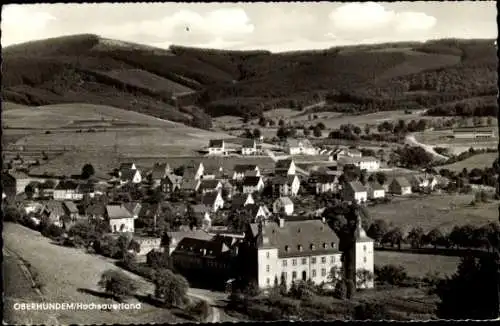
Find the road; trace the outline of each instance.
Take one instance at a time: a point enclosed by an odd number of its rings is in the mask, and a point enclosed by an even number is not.
[[[20,265],[16,262],[15,258],[20,257],[31,265],[38,275],[37,279],[44,284],[42,292],[46,302],[56,302],[111,303],[110,299],[103,297],[97,283],[105,270],[112,269],[118,269],[112,260],[101,256],[88,254],[82,250],[60,246],[53,243],[39,233],[19,225],[11,223],[4,223],[3,235],[5,260],[5,280],[14,280],[5,283],[6,297],[12,301],[21,300],[28,302],[39,302],[44,301],[31,286]],[[173,315],[170,310],[155,307],[143,302],[140,310],[110,311],[57,311],[53,314],[37,314],[33,312],[17,311],[11,312],[10,324],[54,324],[55,317],[61,324],[65,324],[160,323],[171,323],[187,321],[181,317]],[[212,308],[209,320],[213,322],[226,321],[225,315],[218,306],[225,295],[219,292],[214,292],[198,289],[190,289],[188,295],[207,300]],[[124,271],[128,275],[139,283],[138,295],[147,295],[154,292],[153,284],[134,274]],[[48,323],[48,318],[53,321]]]

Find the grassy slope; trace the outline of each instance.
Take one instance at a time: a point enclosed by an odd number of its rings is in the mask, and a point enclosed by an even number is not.
[[[494,161],[498,158],[498,153],[485,153],[481,154],[475,155],[462,161],[456,162],[452,164],[442,166],[439,168],[448,169],[452,171],[461,172],[466,167],[469,171],[475,168],[482,169],[492,166]]]
[[[175,47],[165,50],[87,35],[78,35],[23,44],[3,49],[4,61],[4,98],[13,102],[34,105],[75,102],[110,105],[184,123],[189,122],[193,115],[207,119],[201,112],[182,112],[173,106],[169,96],[192,90],[200,91],[200,104],[211,116],[230,115],[242,115],[246,112],[256,112],[276,107],[287,107],[290,99],[308,103],[313,102],[318,94],[341,89],[358,94],[358,98],[347,98],[342,101],[359,106],[363,98],[373,101],[373,97],[382,99],[386,96],[406,100],[411,97],[407,92],[412,84],[431,73],[439,75],[445,88],[444,91],[487,88],[494,84],[496,76],[496,52],[490,41],[449,41],[391,44],[334,48],[329,50],[274,54],[264,51],[222,51]],[[429,97],[440,97],[439,103],[443,103],[442,92],[431,91]]]

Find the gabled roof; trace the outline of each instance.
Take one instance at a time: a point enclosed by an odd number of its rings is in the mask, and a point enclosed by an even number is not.
[[[269,213],[268,208],[263,205],[254,204],[250,204],[246,206],[245,205],[244,210],[248,210],[252,216],[252,217],[256,217],[258,213],[261,208],[264,213],[265,214]]]
[[[123,169],[122,171],[121,169],[121,174],[120,179],[123,181],[132,181],[134,177],[138,171],[139,170],[129,169]]]
[[[170,166],[166,163],[163,163],[159,164],[155,164],[155,165],[152,170],[151,174],[151,178],[154,180],[156,180],[164,178],[170,169]]]
[[[258,171],[254,170],[250,170],[252,171],[245,171],[244,176],[250,176],[255,177],[259,176],[259,175]]]
[[[257,144],[257,142],[253,139],[247,139],[243,141],[242,146],[244,148],[254,148]]]
[[[214,237],[210,239],[199,239],[187,237],[184,237],[178,244],[173,254],[176,254],[182,252],[188,252],[192,254],[203,255],[214,257],[218,257],[230,252],[230,246],[222,239],[218,237]]]
[[[293,257],[331,253],[339,253],[339,238],[331,228],[320,220],[302,220],[300,221],[285,221],[284,227],[280,227],[276,222],[265,223],[262,227],[262,243],[258,245],[263,248],[278,248],[278,257]],[[255,237],[258,236],[258,225],[254,222],[251,226],[252,235]]]
[[[196,180],[183,179],[183,180],[181,184],[181,189],[184,190],[190,190],[194,191],[197,189],[199,182],[200,181]]]
[[[407,178],[403,177],[395,177],[392,182],[396,182],[402,187],[411,187],[411,185],[408,180]]]
[[[216,191],[212,192],[209,192],[203,195],[202,202],[202,203],[206,205],[211,206],[215,203],[216,198],[220,195],[220,193]]]
[[[200,184],[200,189],[203,190],[215,190],[221,184],[219,180],[202,180]]]
[[[121,171],[124,170],[131,170],[133,168],[134,164],[135,163],[129,162],[125,162],[127,163],[121,163],[119,170]]]
[[[238,173],[244,173],[248,171],[256,170],[257,169],[257,165],[253,164],[238,164],[234,166],[234,171]]]
[[[104,203],[100,202],[99,203],[95,203],[90,205],[86,210],[86,214],[96,216],[104,216],[106,212],[106,206]]]
[[[148,219],[152,218],[157,214],[158,214],[160,209],[160,205],[156,203],[142,203],[137,214],[141,219]],[[130,213],[134,215],[131,211],[129,207],[127,209]]]
[[[314,176],[316,183],[324,184],[333,183],[337,181],[338,180],[338,176],[334,174],[324,173],[320,173],[322,174],[318,174],[314,175]]]
[[[248,197],[251,197],[253,200],[253,196],[250,194],[236,193],[238,194],[233,195],[231,199],[231,204],[233,209],[235,208],[239,208],[243,207],[244,203],[248,200]]]
[[[291,185],[294,181],[298,177],[294,175],[290,175],[288,176],[277,176],[272,179],[272,184],[275,185]]]
[[[293,161],[292,159],[285,159],[281,160],[278,160],[275,165],[275,168],[278,169],[289,169]]]
[[[122,205],[134,216],[139,215],[139,214],[141,210],[142,204],[138,202],[128,202]]]
[[[175,174],[170,173],[166,175],[164,179],[166,181],[173,185],[181,183],[183,178],[180,176],[175,175]]]
[[[130,212],[122,205],[106,205],[106,212],[109,219],[118,219],[129,218],[133,218]]]
[[[224,145],[224,140],[220,139],[215,139],[217,140],[210,140],[209,143],[209,147],[214,148],[222,148]]]
[[[357,181],[352,181],[348,183],[348,185],[353,191],[357,193],[361,192],[365,192],[367,191],[366,188],[361,182]]]
[[[288,138],[286,142],[287,146],[292,147],[312,147],[311,142],[306,138],[296,139],[298,138]]]
[[[74,202],[70,201],[64,201],[63,203],[66,208],[68,212],[73,213],[78,213],[78,209]]]
[[[72,180],[61,180],[55,188],[55,190],[76,190],[78,187],[78,183]]]
[[[381,190],[385,190],[383,186],[378,182],[369,182],[368,185],[369,189],[371,189],[373,191]]]
[[[200,239],[208,240],[213,238],[213,236],[202,230],[189,230],[187,231],[183,231],[167,232],[168,235],[172,241],[172,244],[175,245],[177,244],[185,238],[189,238]]]
[[[61,216],[65,215],[65,212],[63,206],[63,202],[54,200],[50,200],[43,203],[46,210],[47,211],[51,214],[55,216]]]
[[[261,177],[251,176],[245,176],[243,180],[243,186],[257,186],[262,179]]]

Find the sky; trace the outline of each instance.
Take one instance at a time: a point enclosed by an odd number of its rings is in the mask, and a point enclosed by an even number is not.
[[[239,50],[262,49],[276,52],[328,48],[333,46],[406,41],[422,41],[439,38],[497,38],[496,1],[461,1],[455,2],[423,1],[419,2],[365,2],[337,3],[333,2],[283,3],[156,3],[44,4],[8,5],[2,6],[1,37],[2,47],[23,42],[67,35],[89,33],[108,38],[166,48],[172,44],[186,46]]]

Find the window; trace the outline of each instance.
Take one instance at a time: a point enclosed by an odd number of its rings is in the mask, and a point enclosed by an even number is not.
[[[321,270],[321,276],[324,276],[322,277],[326,276],[326,270],[327,269],[323,268]]]
[[[325,243],[323,243],[323,248],[326,249],[327,248],[327,244]]]
[[[312,257],[311,260],[311,264],[315,264],[316,262],[316,257]]]
[[[367,249],[366,244],[365,246],[364,244],[363,249],[366,253]]]
[[[287,244],[285,247],[285,251],[288,252],[289,251],[289,247]]]
[[[301,252],[302,250],[302,245],[298,245],[298,251]]]
[[[316,277],[316,271],[314,268],[312,271],[312,277]]]
[[[335,263],[335,256],[331,256],[331,260],[330,258],[331,262],[331,263]]]
[[[283,260],[283,267],[286,267],[287,265],[287,260],[285,260],[287,259]]]
[[[267,278],[266,281],[267,285],[270,285],[270,278]]]
[[[326,263],[326,257],[321,257],[321,263],[324,263],[322,264]]]
[[[311,250],[315,250],[315,245],[313,244],[310,245]]]
[[[307,258],[302,258],[302,265],[306,265],[307,263]]]
[[[297,274],[296,271],[293,271],[292,274],[292,280],[295,280],[297,278]]]
[[[336,248],[336,244],[333,242],[332,241],[331,246],[334,250]]]
[[[286,272],[282,272],[282,280],[286,281],[287,277],[287,273]]]
[[[365,263],[367,262],[367,258],[365,256],[363,259],[364,264]]]
[[[270,259],[268,258],[270,258],[270,253],[268,252],[266,252],[266,258]]]
[[[295,266],[297,265],[297,259],[292,259],[292,265]]]
[[[269,272],[270,270],[270,266],[268,265],[266,265],[266,272]]]

